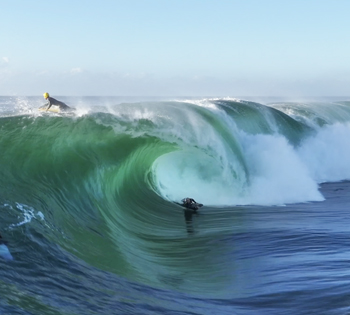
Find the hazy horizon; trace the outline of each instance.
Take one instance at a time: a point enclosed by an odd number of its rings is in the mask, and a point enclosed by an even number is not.
[[[262,97],[269,96],[312,97],[349,95],[350,69],[348,58],[350,51],[347,13],[350,9],[350,1],[301,1],[285,2],[274,0],[220,1],[194,0],[189,1],[133,0],[126,2],[120,0],[84,1],[71,2],[67,0],[56,2],[15,0],[3,3],[0,15],[1,26],[0,63],[0,95],[13,96],[41,95],[46,91],[53,95],[80,96],[84,95],[105,96],[201,96]]]

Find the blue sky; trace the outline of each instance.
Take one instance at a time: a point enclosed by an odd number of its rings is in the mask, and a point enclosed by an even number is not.
[[[177,96],[324,96],[350,96],[350,1],[346,0],[186,0],[68,0],[53,1],[43,0],[0,0],[0,95],[40,95],[47,90],[54,95],[80,96],[84,95]]]

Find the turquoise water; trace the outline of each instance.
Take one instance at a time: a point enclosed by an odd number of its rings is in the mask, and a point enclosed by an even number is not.
[[[1,97],[0,102],[0,229],[12,258],[0,256],[0,311],[5,314],[308,314],[347,314],[350,310],[348,261],[350,174],[350,103],[345,101],[283,102],[278,101],[262,103],[231,99],[143,100],[108,98],[61,98],[78,110],[73,114],[62,115],[39,113],[40,97],[17,98]],[[205,205],[197,214],[186,211],[175,203],[188,196]]]

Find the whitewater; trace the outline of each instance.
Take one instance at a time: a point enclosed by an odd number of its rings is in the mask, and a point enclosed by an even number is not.
[[[5,242],[0,245],[0,313],[7,314],[350,314],[350,273],[347,268],[350,258],[350,102],[347,98],[291,101],[273,99],[257,101],[231,98],[137,98],[105,97],[56,97],[76,109],[73,113],[62,114],[44,113],[37,110],[45,102],[39,97],[0,97],[0,232]],[[186,210],[177,204],[185,197],[190,197],[205,205],[196,213]]]

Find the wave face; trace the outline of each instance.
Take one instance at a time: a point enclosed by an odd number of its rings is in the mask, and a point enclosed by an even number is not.
[[[204,291],[200,273],[191,273],[185,281],[193,281],[190,287],[171,276],[174,268],[187,275],[190,268],[187,264],[174,266],[184,247],[173,245],[172,251],[164,249],[162,242],[185,237],[181,218],[173,214],[182,209],[173,203],[189,196],[211,208],[230,208],[244,205],[271,206],[325,200],[319,189],[319,183],[350,179],[350,104],[345,102],[333,103],[277,103],[266,105],[240,100],[207,99],[182,101],[156,101],[86,106],[73,115],[39,114],[29,106],[35,101],[10,102],[11,107],[3,101],[0,122],[0,200],[3,213],[19,212],[18,222],[10,221],[11,215],[4,219],[9,228],[18,228],[34,220],[36,232],[89,264],[127,278],[152,285],[176,287],[182,290]],[[197,268],[202,262],[196,261]]]
[[[282,103],[266,106],[257,103],[231,100],[206,100],[187,102],[163,102],[122,104],[103,112],[91,113],[80,117],[36,116],[13,116],[1,118],[1,147],[7,148],[1,158],[2,172],[8,183],[22,179],[24,183],[30,179],[36,188],[46,182],[48,187],[54,187],[59,190],[63,187],[84,187],[86,196],[102,196],[102,203],[120,203],[130,196],[144,206],[158,198],[169,201],[179,201],[185,196],[191,196],[205,204],[213,206],[256,205],[269,205],[321,200],[322,196],[318,191],[318,183],[350,179],[350,167],[346,167],[349,156],[347,135],[349,130],[350,108],[347,104],[300,104]],[[17,169],[15,177],[13,168],[9,173],[9,164]]]

